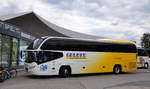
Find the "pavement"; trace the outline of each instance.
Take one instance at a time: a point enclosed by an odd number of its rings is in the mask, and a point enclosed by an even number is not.
[[[28,74],[23,71],[19,72],[17,77],[5,81],[4,83],[0,83],[0,89],[150,89],[150,69],[138,69],[137,71],[124,73],[117,75],[110,73],[93,74],[87,75],[74,75],[68,78],[61,78],[57,76],[32,76]]]

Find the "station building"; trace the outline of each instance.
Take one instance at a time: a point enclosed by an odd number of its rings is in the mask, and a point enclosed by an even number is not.
[[[12,14],[1,16],[0,17],[0,57],[1,55],[0,61],[1,65],[6,66],[18,66],[23,65],[23,64],[20,59],[20,52],[21,50],[25,50],[28,45],[36,38],[38,38],[43,36],[47,36],[64,37],[76,38],[91,39],[99,39],[104,37],[102,37],[94,36],[86,34],[73,31],[72,31],[56,25],[50,22],[49,22],[33,12],[22,12],[24,13]]]

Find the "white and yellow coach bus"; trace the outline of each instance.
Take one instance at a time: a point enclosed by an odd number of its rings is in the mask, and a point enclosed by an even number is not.
[[[59,37],[42,37],[44,38],[37,39],[31,44],[29,46],[26,51],[23,52],[25,57],[26,57],[25,64],[25,68],[28,73],[35,75],[59,75],[63,77],[66,77],[72,74],[81,74],[96,73],[113,72],[117,74],[121,73],[122,72],[135,71],[137,68],[137,49],[135,43],[130,41],[118,40],[109,39],[95,40],[87,40],[71,38]]]

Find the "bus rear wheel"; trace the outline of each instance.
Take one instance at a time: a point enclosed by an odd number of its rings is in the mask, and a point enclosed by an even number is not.
[[[121,66],[119,65],[115,65],[113,71],[116,75],[117,74],[121,73]]]
[[[148,63],[145,63],[144,66],[145,69],[148,69],[149,67]]]
[[[59,73],[60,77],[64,78],[65,77],[69,77],[71,74],[71,69],[68,67],[62,67],[61,69],[60,67],[60,72]]]

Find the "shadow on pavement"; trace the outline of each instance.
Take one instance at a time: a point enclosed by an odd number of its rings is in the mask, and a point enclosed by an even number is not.
[[[77,78],[84,77],[82,78],[86,77],[99,76],[103,76],[116,75],[116,76],[119,75],[124,75],[129,74],[127,75],[132,74],[136,74],[136,72],[124,72],[120,74],[108,73],[100,73],[86,74],[75,74],[68,77],[66,78]],[[57,75],[53,76],[46,76],[32,75],[25,75],[26,77],[34,79],[56,79],[60,78],[61,80],[61,77]]]

